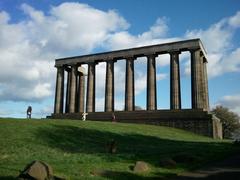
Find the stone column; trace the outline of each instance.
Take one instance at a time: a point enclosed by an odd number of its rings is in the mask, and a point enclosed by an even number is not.
[[[114,111],[114,62],[113,60],[111,61],[107,61],[106,68],[106,75],[105,92],[105,112],[109,112]]]
[[[155,59],[156,55],[148,55],[147,58],[147,110],[156,110],[157,106],[156,86],[156,66]]]
[[[200,49],[196,49],[198,50],[191,50],[191,81],[192,99],[192,109],[201,109],[203,108],[202,95],[202,68],[201,53]]]
[[[71,80],[70,95],[69,108],[69,112],[71,113],[75,113],[76,111],[76,100],[77,84],[77,67],[78,69],[77,65],[73,65],[71,68]]]
[[[81,72],[79,72],[78,75],[78,82],[79,80],[78,85],[78,112],[84,112],[84,107],[85,91],[85,77],[83,73]]]
[[[63,107],[64,91],[64,67],[60,66],[62,67],[57,67],[57,70],[56,85],[55,97],[54,112],[55,114],[62,113],[63,113]]]
[[[170,55],[170,109],[181,109],[181,98],[180,81],[180,75],[179,60],[179,56],[180,52],[171,52]]]
[[[88,72],[87,89],[86,111],[89,112],[95,112],[95,63],[89,63],[88,66]]]
[[[69,113],[69,109],[70,95],[71,80],[71,69],[67,68],[66,67],[67,75],[67,81],[66,94],[65,109],[65,113]]]
[[[125,111],[134,111],[135,109],[135,95],[134,76],[134,58],[132,57],[126,59],[126,68],[125,91]]]
[[[208,83],[207,68],[207,59],[206,61],[205,57],[203,57],[203,69],[202,73],[203,73],[202,77],[203,89],[203,106],[204,110],[210,111],[209,110],[209,102],[208,87]]]

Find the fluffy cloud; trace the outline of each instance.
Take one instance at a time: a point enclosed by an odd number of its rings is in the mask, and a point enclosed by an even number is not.
[[[168,31],[167,19],[168,18],[164,17],[162,18],[158,18],[153,26],[151,26],[149,30],[140,34],[136,35],[131,34],[127,31],[121,31],[110,35],[107,40],[106,47],[108,49],[113,49],[111,50],[126,48],[137,47],[147,45],[159,44],[160,43],[175,41],[179,40],[180,38],[175,37],[169,38],[167,37]]]
[[[217,105],[221,105],[227,107],[231,110],[239,115],[240,115],[240,94],[236,94],[234,95],[227,95],[221,98],[217,103]]]
[[[237,12],[235,16],[230,17],[228,22],[230,26],[235,28],[240,27],[240,12]]]
[[[213,77],[221,75],[225,73],[232,72],[240,72],[239,49],[240,48],[234,49],[232,42],[232,39],[236,30],[240,27],[240,12],[237,12],[233,17],[225,18],[214,24],[209,27],[209,28],[205,30],[199,29],[201,30],[190,30],[186,32],[185,37],[190,38],[201,38],[206,49],[208,54],[208,71],[209,77]]]
[[[75,3],[63,3],[58,6],[52,7],[49,13],[49,16],[44,15],[44,13],[36,10],[26,4],[22,4],[22,8],[26,14],[30,17],[30,21],[26,22],[27,27],[32,35],[34,41],[38,41],[45,49],[59,52],[68,50],[72,51],[78,49],[78,51],[89,52],[93,50],[96,47],[102,44],[103,41],[113,32],[126,29],[129,25],[124,18],[118,15],[115,11],[111,10],[107,12],[101,11],[93,8],[85,4]]]
[[[40,11],[24,3],[21,7],[26,16],[25,20],[15,23],[10,23],[10,17],[7,12],[0,12],[0,50],[1,56],[0,61],[1,65],[0,78],[0,100],[25,101],[39,101],[53,95],[53,89],[55,81],[54,59],[61,56],[65,56],[79,52],[76,54],[90,52],[95,48],[100,46],[110,34],[121,30],[125,30],[129,25],[124,18],[118,15],[118,13],[112,10],[106,12],[95,9],[85,4],[75,3],[62,3],[61,5],[51,8],[47,16],[43,11]]]
[[[26,4],[21,5],[21,9],[25,14],[25,19],[15,23],[11,23],[9,14],[5,11],[0,12],[0,52],[1,56],[0,61],[1,65],[0,78],[0,101],[34,101],[38,102],[49,97],[53,97],[55,84],[55,78],[54,59],[60,57],[90,53],[99,48],[110,50],[169,42],[189,38],[201,38],[208,52],[209,67],[209,75],[212,77],[220,75],[224,73],[240,71],[238,56],[240,58],[240,48],[234,48],[232,45],[232,38],[236,29],[240,27],[239,17],[240,11],[233,16],[222,20],[204,30],[200,29],[192,30],[187,31],[182,37],[169,37],[169,29],[167,23],[169,20],[165,17],[158,18],[148,31],[133,35],[127,31],[130,26],[128,22],[114,10],[102,11],[85,4],[77,3],[64,3],[50,8],[49,12],[44,12],[36,9]],[[104,94],[105,67],[105,63],[100,63],[97,67],[97,88],[98,106],[102,106],[104,102],[102,98]],[[125,80],[125,63],[120,61],[115,64],[116,82],[117,86],[116,93],[118,95],[124,92]],[[146,88],[146,73],[140,68],[135,68],[136,95],[140,93]],[[169,55],[162,55],[157,58],[157,66],[165,66],[169,64]],[[157,81],[166,78],[166,74],[157,74]],[[123,107],[123,100],[117,100],[117,109]],[[189,55],[183,54],[180,60],[186,59]],[[189,62],[182,61],[188,69]],[[139,61],[139,63],[146,66],[146,61]]]

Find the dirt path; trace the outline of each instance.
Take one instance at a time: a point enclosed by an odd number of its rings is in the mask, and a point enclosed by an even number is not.
[[[197,170],[189,172],[185,172],[178,175],[175,179],[178,180],[191,180],[195,179],[195,180],[199,179],[210,180],[240,180],[240,154],[232,157],[228,158],[223,161],[213,164],[202,169]]]

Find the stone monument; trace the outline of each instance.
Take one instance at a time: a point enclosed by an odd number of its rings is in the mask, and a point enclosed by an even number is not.
[[[56,87],[54,112],[49,118],[58,118],[81,119],[85,108],[88,115],[88,120],[111,121],[113,112],[118,122],[127,122],[142,123],[169,126],[188,130],[200,134],[210,136],[214,138],[222,138],[222,126],[218,118],[217,118],[209,112],[209,103],[206,52],[200,39],[192,39],[188,40],[133,48],[95,54],[57,59],[54,64],[57,69]],[[170,54],[170,110],[157,110],[156,69],[155,58],[161,54]],[[134,62],[139,57],[147,57],[147,103],[146,111],[135,110],[134,79]],[[191,109],[182,109],[181,104],[180,71],[179,54],[185,51],[189,51],[191,55],[191,93],[192,105]],[[124,111],[114,111],[114,63],[119,60],[126,60],[125,101],[125,107]],[[106,62],[105,105],[104,112],[95,112],[95,94],[96,84],[95,80],[96,76],[95,71],[96,65],[101,62]],[[87,80],[87,87],[86,104],[84,100],[85,90],[85,77],[83,71],[79,71],[84,63],[88,65]],[[64,83],[65,79],[64,76],[65,72],[67,73],[66,84],[66,88],[64,88]],[[66,90],[64,95],[64,89]]]

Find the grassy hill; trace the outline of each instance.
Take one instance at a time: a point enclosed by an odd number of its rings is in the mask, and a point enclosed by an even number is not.
[[[41,160],[50,164],[53,168],[55,174],[70,179],[140,179],[160,177],[167,177],[183,171],[198,167],[215,160],[223,158],[239,151],[230,141],[216,140],[181,130],[167,127],[133,124],[112,123],[106,122],[63,120],[34,120],[12,119],[0,119],[0,179],[12,179],[18,175],[25,165],[33,160]],[[178,163],[176,168],[170,169],[161,167],[160,160],[164,158],[172,158],[178,155],[191,155],[192,159],[189,161]],[[130,167],[138,160],[146,161],[152,169],[147,173],[139,174],[133,173]],[[113,138],[117,143],[117,154],[112,154],[107,153],[107,144]],[[107,170],[113,172],[97,175],[92,175],[92,172]]]

